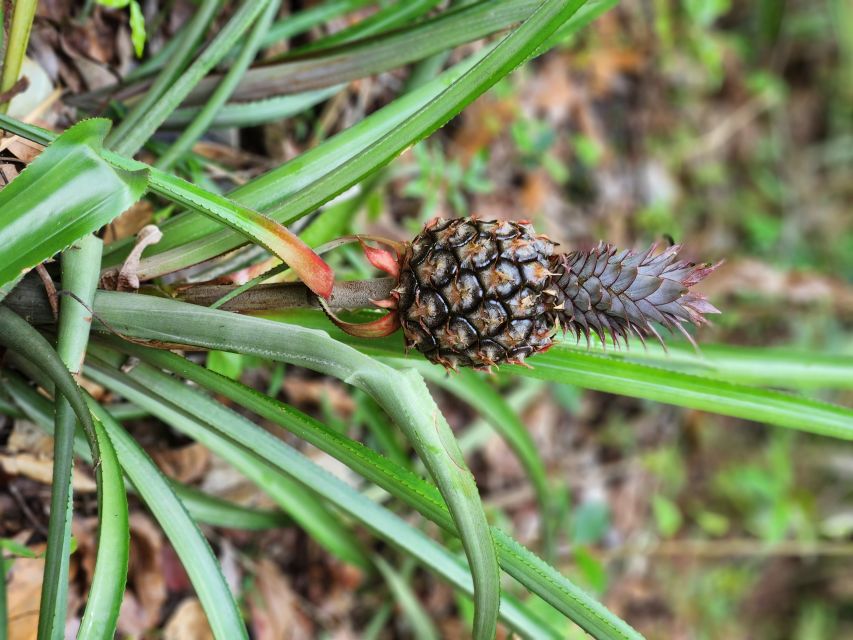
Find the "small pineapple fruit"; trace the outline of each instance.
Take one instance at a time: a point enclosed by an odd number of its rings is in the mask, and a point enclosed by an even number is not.
[[[392,332],[401,324],[409,348],[416,348],[430,360],[452,369],[462,366],[486,368],[503,363],[522,364],[527,356],[549,349],[558,328],[579,338],[594,332],[604,344],[608,334],[617,346],[634,333],[641,341],[650,334],[662,341],[652,323],[679,330],[692,342],[682,323],[705,324],[704,314],[719,312],[700,295],[689,290],[719,265],[701,265],[675,260],[680,246],[671,246],[655,256],[653,246],[644,252],[620,251],[604,243],[589,251],[555,253],[555,244],[524,222],[482,220],[470,218],[431,221],[410,244],[387,243],[398,250],[395,258],[389,252],[364,246],[371,262],[399,279],[390,299],[377,303],[393,312],[362,332],[349,325],[343,327],[353,333],[374,336]]]

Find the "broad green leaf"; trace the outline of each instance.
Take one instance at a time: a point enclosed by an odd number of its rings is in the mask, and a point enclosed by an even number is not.
[[[140,198],[146,187],[147,175],[144,170],[127,171],[110,166],[101,156],[103,138],[110,127],[108,119],[85,120],[70,128],[45,149],[22,173],[0,192],[0,284],[6,283],[65,248],[78,239],[111,221]]]

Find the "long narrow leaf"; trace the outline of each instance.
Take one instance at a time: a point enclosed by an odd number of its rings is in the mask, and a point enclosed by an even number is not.
[[[328,48],[341,43],[350,42],[390,30],[396,27],[410,23],[420,17],[439,4],[442,0],[410,0],[406,2],[399,2],[383,8],[367,18],[349,27],[332,34],[293,51],[291,54],[301,55],[309,51],[315,51]]]
[[[61,637],[63,632],[67,593],[68,567],[70,548],[68,543],[71,512],[70,479],[73,460],[72,445],[65,446],[66,439],[57,439],[57,447],[54,452],[54,464],[62,470],[63,477],[55,477],[54,491],[58,496],[55,503],[59,505],[52,514],[49,526],[47,549],[51,554],[45,563],[45,574],[46,580],[41,599],[42,614],[39,623],[39,635],[47,639]],[[13,352],[27,358],[53,382],[59,392],[68,401],[68,405],[60,404],[60,409],[67,405],[84,427],[94,460],[99,458],[93,419],[87,408],[81,391],[60,357],[43,336],[6,306],[0,304],[0,343]],[[63,417],[58,416],[57,425],[68,423]]]
[[[287,118],[307,110],[335,95],[341,91],[343,86],[339,85],[326,89],[242,103],[232,103],[223,105],[209,123],[211,129],[255,126]],[[194,120],[203,109],[199,107],[182,107],[172,112],[163,124],[163,129],[182,129]]]
[[[205,429],[199,429],[199,421],[188,419],[185,412],[203,417],[203,421],[214,426],[229,422],[242,424],[241,430],[249,429],[251,423],[222,405],[213,402],[176,381],[160,375],[145,364],[133,369],[120,388],[110,387],[126,398],[144,407],[156,416],[204,444],[217,455],[228,462],[267,493],[319,543],[339,558],[364,570],[370,569],[370,563],[357,542],[340,522],[308,491],[288,478],[276,473],[272,468],[241,448],[232,446],[228,441],[209,437]],[[96,381],[103,381],[104,369],[94,365],[91,374]],[[169,398],[169,405],[157,399],[157,395]],[[180,406],[181,411],[177,411],[172,405]],[[94,353],[104,355],[95,347]],[[112,384],[117,385],[116,380],[109,380]]]
[[[69,401],[60,395],[55,398],[54,458],[51,499],[51,517],[49,523],[44,576],[39,619],[39,634],[46,638],[61,638],[66,621],[69,558],[71,549],[72,492],[71,479],[76,420]],[[56,352],[74,377],[79,374],[88,341],[91,324],[91,309],[98,280],[102,244],[99,238],[87,234],[62,253],[62,288],[76,297],[63,296],[60,302],[59,332]],[[117,547],[118,555],[110,559],[110,564],[99,580],[99,587],[106,587],[107,591],[96,596],[104,608],[104,629],[112,633],[115,627],[126,575],[127,545]],[[97,473],[100,517],[105,497],[109,502],[108,507],[115,512],[118,507],[114,500],[113,486],[104,487],[104,475]],[[100,440],[95,432],[93,443],[93,459],[98,459]],[[124,487],[119,476],[119,492],[123,497]],[[115,479],[107,475],[105,480],[111,483]],[[119,569],[122,562],[125,570]]]
[[[120,125],[110,136],[110,143],[114,140],[120,140],[129,133],[150,110],[175,81],[192,58],[195,46],[203,36],[219,5],[220,0],[202,0],[201,5],[187,25],[174,40],[174,48],[164,60],[165,67],[142,98],[125,117]]]
[[[312,150],[233,191],[230,197],[253,208],[267,212],[276,219],[287,224],[310,212],[384,164],[389,158],[378,152],[377,146],[383,141],[392,144],[396,140],[405,147],[423,137],[430,129],[444,123],[451,115],[435,115],[443,110],[461,109],[464,105],[455,93],[449,93],[453,87],[460,90],[470,86],[470,82],[459,84],[464,74],[475,73],[474,69],[492,49],[487,48],[442,74],[434,80],[394,101],[354,126]],[[151,278],[208,259],[239,246],[243,240],[228,231],[217,231],[205,221],[185,215],[181,215],[163,225],[164,238],[151,252],[151,257],[143,261],[140,268],[141,278]],[[612,6],[614,0],[598,3],[587,3],[563,25],[575,31]],[[108,264],[118,263],[129,249],[128,243],[118,243],[107,259]],[[489,70],[478,68],[475,75],[481,76]],[[583,3],[573,2],[570,7],[576,8]]]
[[[130,156],[134,155],[155,132],[166,118],[183,100],[198,83],[227,53],[267,6],[271,0],[245,0],[239,8],[211,42],[182,75],[173,82],[156,101],[127,124],[123,123],[117,127],[108,139],[109,146],[117,153]]]
[[[169,483],[174,493],[185,506],[192,518],[199,523],[213,526],[251,530],[263,530],[285,526],[291,522],[283,513],[240,506],[217,497],[212,496],[192,487],[170,479]],[[50,402],[33,388],[27,385],[22,378],[6,371],[3,377],[5,388],[13,398],[16,405],[22,409],[21,415],[27,417],[49,434],[53,435],[53,410]],[[91,454],[82,433],[78,432],[75,441],[75,455],[91,464]],[[45,379],[38,382],[49,385],[49,381]],[[135,492],[135,488],[131,485],[129,489]],[[20,361],[16,360],[13,364],[17,365]]]
[[[100,487],[99,494],[99,510],[98,549],[94,573],[86,604],[84,615],[77,636],[78,640],[98,640],[114,636],[125,586],[128,568],[130,530],[127,499],[122,471],[114,447],[102,424],[96,420],[95,426],[99,449],[101,455],[96,470]]]
[[[549,490],[545,465],[529,433],[520,419],[507,403],[481,376],[470,370],[465,370],[452,377],[434,367],[424,367],[419,370],[427,379],[439,385],[451,394],[472,406],[502,437],[518,458],[527,473],[535,491],[540,510],[541,528],[546,544],[546,548],[550,549],[550,540],[547,539],[551,528]]]
[[[89,405],[93,413],[99,418],[111,439],[123,469],[166,534],[188,575],[205,612],[215,638],[248,639],[248,635],[233,597],[224,578],[220,567],[210,547],[196,524],[189,516],[184,506],[172,491],[167,480],[147,455],[117,422],[96,402],[90,399]]]
[[[287,58],[277,63],[267,63],[252,69],[246,74],[234,94],[236,100],[251,100],[284,93],[292,93],[318,89],[396,68],[458,45],[485,37],[530,17],[543,3],[539,0],[481,0],[442,13],[435,17],[389,33],[302,57]],[[218,80],[215,75],[201,82],[188,98],[187,104],[197,104],[206,100]]]
[[[450,533],[456,534],[452,519],[436,487],[409,470],[392,462],[356,441],[351,440],[328,428],[302,412],[167,351],[151,349],[110,337],[106,341],[154,365],[174,372],[216,393],[221,394],[260,416],[284,428],[348,465],[354,470],[415,509]],[[499,530],[492,527],[501,565],[510,575],[595,636],[603,638],[638,638],[637,633],[550,566]]]
[[[568,384],[736,417],[843,439],[853,439],[853,410],[791,394],[729,382],[705,375],[698,375],[666,366],[666,360],[655,358],[646,364],[635,361],[626,361],[623,356],[558,347],[530,359],[531,368],[509,366],[501,368],[500,372]],[[333,327],[321,313],[289,311],[269,316],[311,327],[327,329],[333,336],[393,365],[401,367],[434,367],[415,354],[404,356],[401,336],[380,340],[360,340],[347,335]],[[832,377],[847,369],[847,358],[826,356]],[[764,359],[760,353],[754,353],[756,360],[749,368],[758,367],[764,361],[770,367],[774,358]],[[793,371],[798,370],[797,359],[776,356]],[[746,368],[747,361],[741,361],[740,366]],[[721,378],[726,369],[719,369]]]
[[[643,351],[607,351],[607,357],[611,358],[681,370],[727,381],[759,386],[777,386],[790,389],[853,388],[853,355],[829,354],[801,351],[789,348],[734,346],[715,344],[702,344],[700,353],[687,343],[670,343],[666,351],[658,345],[650,344]],[[563,343],[556,346],[556,353],[562,350],[585,351],[585,348]]]
[[[239,54],[208,101],[189,125],[172,145],[157,161],[156,166],[161,169],[169,169],[181,155],[188,151],[207,129],[219,110],[232,93],[239,79],[254,59],[260,47],[262,38],[268,30],[275,14],[280,6],[280,0],[269,0],[265,10],[257,20]]]
[[[354,519],[360,522],[377,536],[418,559],[469,595],[474,591],[471,577],[458,560],[435,542],[407,524],[389,511],[373,502],[321,468],[277,438],[250,422],[242,421],[235,413],[226,418],[213,400],[204,397],[207,408],[204,415],[218,414],[223,418],[213,423],[200,420],[159,396],[156,400],[173,419],[179,417],[182,428],[191,429],[194,436],[209,446],[220,447],[219,443],[227,443],[229,450],[244,448],[305,485]],[[501,616],[512,628],[528,637],[554,637],[553,632],[509,598],[503,597],[500,606]],[[134,387],[128,376],[117,369],[95,363],[89,371],[93,377],[119,393],[134,394]],[[186,393],[196,393],[188,389]]]
[[[374,561],[394,596],[411,623],[413,634],[416,640],[437,640],[439,636],[427,613],[406,579],[381,557],[377,556]]]

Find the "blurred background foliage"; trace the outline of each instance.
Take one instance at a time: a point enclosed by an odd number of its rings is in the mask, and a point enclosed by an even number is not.
[[[685,255],[698,261],[725,259],[727,265],[700,287],[724,313],[699,338],[723,344],[792,347],[804,351],[853,354],[853,81],[853,5],[845,0],[624,0],[579,34],[514,73],[441,130],[361,185],[359,192],[325,207],[322,237],[362,231],[405,240],[434,215],[527,219],[565,248],[587,247],[603,239],[625,248],[672,240],[685,243]],[[516,408],[543,458],[553,499],[551,560],[649,638],[789,638],[807,640],[853,637],[853,448],[847,443],[660,404],[527,380],[500,378],[492,381]],[[315,637],[356,637],[387,596],[353,589],[358,580],[297,526],[262,532],[222,531],[216,542],[232,575],[241,580],[248,615]],[[412,76],[406,68],[355,81],[335,96],[288,120],[212,132],[175,166],[205,188],[226,189],[312,146],[388,102]],[[307,371],[264,364],[249,357],[212,352],[207,367],[267,391],[321,418],[323,422],[407,461],[411,453],[367,397]],[[435,396],[457,433],[493,520],[527,544],[542,550],[536,496],[527,475],[505,443],[468,407],[434,385]],[[130,523],[137,538],[130,583],[142,616],[125,623],[141,633],[190,618],[186,580],[161,535],[137,506]],[[135,436],[173,476],[234,500],[266,507],[250,485],[205,450],[146,417],[128,423]],[[401,561],[400,576],[417,594],[441,637],[456,637],[466,628],[469,603],[424,571]],[[97,7],[89,41],[68,39],[68,53],[98,43],[116,58],[127,57],[128,13]],[[357,250],[343,249],[329,259],[342,278],[370,276]],[[148,46],[162,46],[165,31],[186,19],[189,3],[176,1],[172,19],[147,24]],[[124,236],[148,221],[171,215],[150,207],[114,230]],[[412,619],[403,610],[379,637],[410,637]],[[0,537],[14,537],[19,501],[8,499]],[[0,429],[5,450],[25,437],[7,420]],[[81,518],[75,530],[84,559],[92,524]],[[292,440],[310,455],[344,476],[334,460]],[[850,390],[822,393],[821,398],[850,406]],[[40,3],[41,18],[65,10],[59,1]],[[581,634],[570,622],[554,617],[570,639]],[[329,22],[337,30],[367,12]],[[18,527],[32,526],[24,513]]]

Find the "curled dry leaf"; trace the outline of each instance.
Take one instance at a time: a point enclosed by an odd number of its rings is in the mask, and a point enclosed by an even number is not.
[[[185,446],[171,449],[165,449],[153,452],[152,457],[163,472],[169,477],[184,483],[190,483],[200,480],[208,469],[211,455],[208,449],[198,443],[193,443]]]
[[[140,285],[138,273],[140,260],[143,252],[148,246],[158,243],[162,237],[162,233],[156,225],[145,225],[137,235],[135,245],[118,271],[110,270],[102,275],[102,286],[120,291],[136,291]]]
[[[190,639],[197,640],[213,640],[213,636],[205,614],[198,599],[194,598],[185,598],[178,606],[166,624],[163,633],[163,640],[183,640]]]
[[[49,486],[52,481],[53,460],[48,458],[42,458],[28,453],[20,453],[11,456],[5,455],[0,455],[0,469],[10,476],[22,476]],[[97,489],[94,479],[78,467],[74,467],[72,474],[72,484],[75,493],[94,493]]]
[[[256,567],[254,588],[248,598],[251,615],[251,623],[254,636],[257,640],[306,640],[315,637],[313,626],[308,618],[299,609],[297,597],[286,578],[275,563],[267,559],[262,559]]]
[[[117,630],[122,634],[137,637],[156,627],[160,620],[162,608],[167,598],[166,582],[163,573],[161,558],[164,544],[162,532],[148,517],[140,513],[132,513],[130,517],[131,541],[127,589],[121,607]]]

